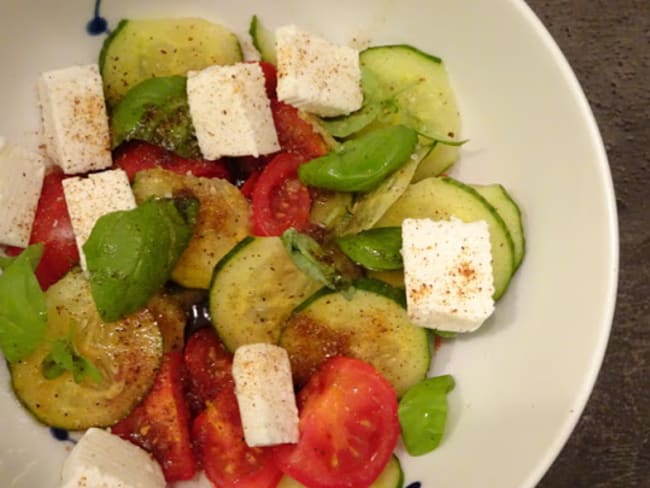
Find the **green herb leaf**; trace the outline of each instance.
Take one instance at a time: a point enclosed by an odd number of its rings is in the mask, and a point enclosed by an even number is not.
[[[186,78],[182,76],[150,78],[131,88],[115,107],[111,119],[112,144],[114,148],[126,141],[135,139],[143,140],[162,147],[187,158],[200,158],[200,152],[190,115],[186,92]]]
[[[327,255],[318,242],[309,236],[298,232],[293,228],[289,228],[282,234],[281,239],[288,254],[298,268],[313,279],[334,290],[339,288],[343,280],[341,273],[327,261]]]
[[[375,228],[363,231],[356,234],[350,234],[342,236],[335,240],[341,250],[353,261],[367,269],[377,271],[386,271],[402,269],[403,263],[401,251],[402,245],[401,227],[384,227],[382,228]]]
[[[155,200],[149,199],[133,210],[115,212],[102,216],[97,222],[83,248],[86,258],[93,296],[99,313],[103,320],[110,322],[117,320],[143,307],[168,279],[173,268],[190,240],[192,233],[191,213],[196,211],[196,206],[180,205],[183,211],[179,211],[174,200],[168,199]],[[187,214],[188,208],[195,208]]]
[[[448,375],[428,378],[412,387],[404,394],[399,403],[398,414],[404,444],[409,454],[416,456],[422,455],[432,451],[439,445],[443,436],[447,419],[447,394],[455,387],[455,382],[452,376]]]
[[[48,355],[44,358],[41,366],[43,376],[47,379],[55,379],[67,371],[71,372],[76,383],[81,383],[85,378],[89,378],[96,383],[100,383],[103,378],[101,371],[92,364],[89,360],[77,353],[72,343],[71,337],[64,339],[59,339],[53,342],[52,349]]]
[[[18,256],[10,261],[0,276],[0,347],[6,359],[10,362],[21,360],[33,352],[38,345],[43,339],[47,321],[47,307],[44,294],[34,274],[34,270],[40,260],[44,249],[42,244],[36,244],[29,247]]]
[[[349,192],[367,192],[377,187],[386,177],[400,168],[406,163],[414,152],[418,141],[417,131],[402,125],[398,125],[371,130],[360,137],[344,142],[339,149],[301,165],[298,170],[299,177],[302,182],[309,185],[330,190]]]

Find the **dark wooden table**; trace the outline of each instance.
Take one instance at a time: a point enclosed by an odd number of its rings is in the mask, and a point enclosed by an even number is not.
[[[607,149],[616,192],[620,231],[620,274],[618,299],[612,333],[598,381],[582,417],[567,444],[540,484],[539,488],[569,488],[650,487],[650,92],[650,0],[527,0],[553,36],[568,59],[584,89],[597,119]]]

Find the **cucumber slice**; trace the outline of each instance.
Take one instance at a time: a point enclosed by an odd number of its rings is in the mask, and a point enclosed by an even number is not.
[[[176,264],[171,276],[172,280],[185,287],[192,288],[209,289],[214,266],[238,242],[249,234],[249,204],[238,188],[225,180],[217,178],[206,178],[179,174],[157,168],[138,172],[134,180],[133,191],[137,202],[140,203],[149,198],[191,194],[199,200],[199,209],[193,235],[187,247]]]
[[[99,64],[104,84],[106,100],[109,107],[114,106],[130,88],[148,78],[184,75],[191,70],[198,70],[214,64],[231,64],[241,61],[243,57],[238,38],[235,34],[223,26],[198,18],[122,20],[112,34],[105,41],[100,53]]]
[[[469,186],[449,177],[431,177],[411,185],[376,224],[377,227],[400,225],[405,218],[430,218],[436,220],[448,219],[453,216],[466,222],[485,220],[489,227],[493,261],[492,262],[495,291],[493,297],[497,301],[506,291],[515,268],[513,240],[504,221],[493,206],[475,190]]]
[[[404,483],[403,471],[398,458],[394,454],[388,462],[379,476],[368,488],[402,488]],[[283,475],[276,488],[304,488],[306,486],[286,475]]]
[[[46,341],[26,359],[10,365],[12,385],[16,395],[27,409],[40,421],[50,426],[71,430],[80,430],[95,426],[109,426],[126,416],[142,399],[153,384],[163,353],[162,337],[155,318],[148,308],[113,323],[105,323],[99,318],[91,293],[89,283],[78,268],[69,273],[46,291],[48,314]],[[101,371],[103,378],[99,385],[88,378],[79,383],[75,382],[71,373],[67,372],[53,379],[46,379],[42,373],[42,363],[51,350],[53,340],[70,338],[77,352],[88,360]]]
[[[265,27],[261,22],[257,15],[254,15],[251,20],[248,31],[254,46],[259,53],[262,60],[276,65],[277,61],[275,45],[275,38],[274,33]]]
[[[249,236],[236,245],[216,266],[209,295],[209,309],[211,318],[218,334],[228,349],[232,351],[245,344],[258,342],[277,343],[282,325],[293,309],[322,286],[297,268],[287,253],[280,237],[253,237]]]
[[[444,139],[458,140],[460,125],[460,117],[455,98],[444,63],[441,59],[423,52],[409,45],[388,45],[368,48],[360,53],[360,63],[363,68],[371,71],[382,90],[394,98],[397,109],[389,121],[390,123],[407,125],[428,136]],[[439,175],[448,169],[458,157],[458,147],[438,143],[428,156],[421,162],[414,177],[415,181],[434,175]]]
[[[429,370],[431,359],[430,341],[427,330],[414,325],[407,319],[404,292],[380,281],[361,279],[354,282],[354,291],[351,298],[346,294],[325,289],[320,290],[297,308],[287,321],[280,337],[280,345],[288,351],[296,384],[303,385],[323,361],[335,355],[351,356],[368,362],[376,367],[391,383],[399,396],[424,378]]]
[[[470,185],[492,205],[503,219],[512,237],[514,248],[514,259],[515,271],[519,267],[525,254],[525,248],[526,244],[523,226],[522,215],[519,207],[511,196],[501,184],[493,184],[489,185]]]

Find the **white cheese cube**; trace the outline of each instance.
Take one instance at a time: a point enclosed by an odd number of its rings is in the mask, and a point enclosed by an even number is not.
[[[133,209],[137,206],[126,172],[120,169],[91,173],[88,177],[76,177],[66,178],[62,181],[64,194],[74,233],[80,257],[81,268],[86,271],[86,262],[82,247],[88,238],[97,220],[105,214],[116,211]]]
[[[0,243],[13,246],[24,247],[28,245],[35,213],[43,182],[45,167],[43,159],[37,154],[30,153],[16,146],[7,143],[0,137],[0,209],[2,209],[2,217],[0,221]]]
[[[148,453],[139,447],[105,430],[97,428],[89,428],[74,447],[65,461],[62,470],[61,488],[164,488],[166,483],[161,467]]]
[[[453,218],[447,221],[435,221],[428,219],[405,219],[402,224],[404,275],[407,299],[407,310],[410,320],[416,325],[450,332],[469,332],[478,328],[494,311],[494,302],[492,296],[494,292],[490,236],[487,222],[481,221],[466,223]]]
[[[188,73],[187,92],[190,113],[202,155],[209,160],[217,159],[223,156],[263,155],[278,151],[280,147],[265,86],[265,78],[261,67],[256,63],[239,63],[234,65],[222,66],[215,65],[200,71],[192,71]]]
[[[327,117],[347,114],[361,108],[363,97],[361,89],[361,75],[358,51],[350,47],[338,45],[299,29],[293,24],[276,29],[277,81],[277,94],[279,99],[308,112]]]
[[[298,415],[293,386],[290,364],[287,352],[283,348],[270,344],[258,343],[240,346],[234,353],[232,371],[235,383],[235,389],[246,443],[250,446],[263,446],[298,442]]]
[[[39,77],[38,85],[47,155],[67,174],[76,174],[108,168],[112,165],[109,126],[103,91],[102,81],[97,64],[74,66],[44,73]]]

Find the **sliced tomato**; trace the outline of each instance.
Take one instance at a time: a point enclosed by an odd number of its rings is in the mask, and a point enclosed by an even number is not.
[[[186,159],[155,145],[141,141],[130,141],[117,148],[114,157],[114,167],[124,169],[132,181],[137,171],[159,167],[181,174],[190,174],[201,177],[212,177],[230,179],[230,173],[226,164],[220,160],[215,161]]]
[[[271,63],[263,61],[257,61],[261,68],[265,77],[265,85],[267,96],[271,99],[276,98],[277,76],[277,71],[275,66]]]
[[[277,155],[262,171],[252,193],[252,215],[253,231],[255,235],[266,236],[275,236],[280,235],[287,229],[292,227],[302,231],[309,223],[309,217],[311,205],[311,199],[308,189],[298,178],[297,169],[304,160],[302,156],[296,153],[284,152]]]
[[[191,479],[196,471],[196,463],[190,439],[190,422],[189,411],[184,398],[184,390],[185,372],[182,353],[177,350],[165,354],[159,371],[152,389],[142,403],[132,411],[130,415],[112,427],[112,432],[130,441],[151,453],[161,465],[165,478],[169,482]]]
[[[397,398],[394,390],[387,380],[372,366],[360,360],[346,357],[333,357],[323,364],[298,394],[299,422],[300,438],[296,445],[287,444],[273,447],[274,458],[279,468],[289,476],[312,488],[360,488],[369,486],[382,471],[396,446],[400,430],[397,415]]]
[[[298,110],[294,107],[278,100],[272,98],[271,105],[273,117],[281,148],[285,151],[295,152],[303,155],[305,162],[328,153],[329,149],[323,137],[314,130],[312,124],[302,118]]]
[[[261,171],[253,171],[248,177],[241,186],[240,189],[242,193],[246,198],[250,200],[252,198],[252,194],[255,187],[256,186],[260,176]]]
[[[206,409],[194,420],[192,431],[196,449],[207,477],[217,488],[275,488],[282,474],[275,464],[269,448],[250,447],[245,444],[237,402],[233,388],[223,388],[207,405]]]
[[[203,327],[192,334],[185,345],[184,358],[188,376],[187,391],[186,398],[191,412],[196,415],[205,408],[207,402],[213,399],[222,388],[234,389],[234,382],[231,371],[233,355],[223,344],[212,327]]]
[[[42,289],[45,290],[64,276],[79,260],[78,250],[63,191],[62,180],[66,177],[59,167],[53,167],[45,176],[36,210],[29,243],[44,243],[44,251],[40,262],[35,271],[36,276]],[[18,255],[23,249],[12,247],[7,249],[8,255]]]

